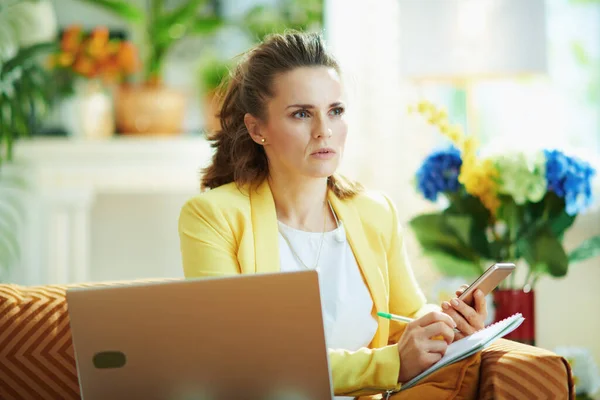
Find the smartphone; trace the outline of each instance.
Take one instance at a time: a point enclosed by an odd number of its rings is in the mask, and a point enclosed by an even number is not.
[[[477,288],[478,289],[482,290],[483,294],[487,295],[495,288],[507,277],[515,270],[516,266],[512,263],[496,263],[491,266],[478,278],[458,297],[469,305],[473,306],[473,294]]]

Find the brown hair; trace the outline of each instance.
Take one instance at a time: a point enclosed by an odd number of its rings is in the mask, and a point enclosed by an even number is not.
[[[201,184],[202,189],[211,189],[234,181],[238,186],[260,184],[268,175],[268,161],[263,147],[252,140],[244,122],[244,117],[247,112],[262,120],[266,118],[266,100],[273,95],[272,84],[276,75],[299,67],[324,66],[333,68],[340,73],[339,65],[328,51],[320,34],[296,32],[281,34],[274,34],[267,37],[265,41],[244,54],[241,61],[227,79],[227,85],[223,81],[220,87],[220,110],[218,114],[221,129],[209,134],[208,138],[216,150],[211,163],[203,172]],[[360,185],[336,173],[328,179],[328,185],[338,198],[350,198],[363,189]]]

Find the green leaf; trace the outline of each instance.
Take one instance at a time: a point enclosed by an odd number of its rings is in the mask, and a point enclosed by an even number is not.
[[[192,21],[197,18],[198,8],[207,4],[207,0],[189,0],[171,12],[155,16],[156,20],[154,21],[155,25],[158,29],[169,29],[175,25],[187,25]]]
[[[445,214],[444,219],[445,223],[449,226],[456,235],[460,241],[466,245],[468,245],[470,241],[470,236],[473,220],[470,216],[466,215],[452,214]]]
[[[551,232],[557,237],[561,237],[568,228],[572,226],[577,216],[577,215],[570,216],[572,215],[567,214],[565,210],[561,210],[560,214],[549,220],[549,224]]]
[[[523,238],[517,242],[520,252],[533,270],[540,272],[547,273],[554,277],[561,277],[565,276],[568,270],[569,262],[567,255],[562,244],[552,232],[548,226],[540,230],[534,235]]]
[[[600,235],[599,235],[589,238],[579,245],[577,248],[570,252],[568,258],[570,263],[575,263],[579,262],[595,257],[600,256]]]
[[[561,239],[565,231],[574,223],[576,216],[571,216],[566,213],[565,208],[565,203],[564,199],[559,197],[553,192],[548,192],[544,198],[538,203],[530,204],[526,206],[524,216],[524,222],[519,237],[527,238],[536,235],[538,231],[549,228],[554,236]]]
[[[208,18],[203,18],[193,22],[189,30],[190,34],[203,35],[211,34],[224,25],[224,21],[222,19],[215,17],[206,17]]]
[[[53,42],[46,43],[41,43],[37,44],[21,49],[13,58],[9,60],[1,67],[2,77],[4,77],[11,72],[16,68],[21,66],[40,54],[45,52],[49,52],[57,49],[57,43]]]
[[[462,241],[477,254],[483,258],[491,258],[492,254],[486,232],[490,219],[490,213],[483,205],[479,199],[473,196],[460,192],[449,194],[450,205],[443,213],[448,216],[453,215],[467,216],[471,220],[468,238],[464,236],[464,231],[460,236]]]
[[[512,236],[513,239],[516,238],[518,232],[521,228],[522,221],[524,220],[525,209],[526,208],[518,204],[517,204],[511,196],[502,196],[501,205],[498,210],[498,214],[497,215],[498,219],[504,221],[507,225],[507,227]]]
[[[449,231],[445,224],[445,216],[440,213],[434,213],[430,214],[422,214],[411,219],[409,223],[419,241],[423,247],[427,248],[432,246],[438,248],[441,246],[456,249],[463,247],[459,237],[455,234]]]
[[[448,214],[458,214],[469,215],[473,220],[473,226],[476,227],[482,228],[488,225],[491,216],[489,212],[481,202],[479,198],[473,196],[465,193],[458,192],[449,194],[448,195],[450,201],[450,205],[445,212]]]
[[[127,21],[134,23],[138,23],[144,20],[145,11],[141,9],[132,4],[128,1],[112,0],[81,0],[83,1],[96,6],[105,10],[122,18]]]
[[[464,259],[443,251],[428,250],[423,253],[431,259],[438,271],[445,276],[453,276],[466,277],[477,276],[482,273],[482,269],[480,265],[470,260]]]
[[[424,251],[441,251],[472,262],[478,263],[480,259],[480,255],[476,253],[474,249],[461,240],[460,235],[465,235],[464,230],[462,226],[463,233],[457,234],[447,222],[447,215],[440,213],[434,213],[432,214],[424,214],[414,217],[409,223],[419,242]],[[463,224],[460,218],[454,218],[454,223]]]

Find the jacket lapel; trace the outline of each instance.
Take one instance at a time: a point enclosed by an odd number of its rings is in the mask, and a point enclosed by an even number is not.
[[[249,189],[251,208],[251,216],[254,236],[255,266],[256,273],[271,273],[280,272],[278,227],[275,206],[271,191],[267,180],[254,189]],[[376,310],[387,312],[385,283],[364,231],[358,210],[351,202],[339,200],[330,190],[328,197],[339,219],[343,222],[348,240],[372,297]]]
[[[254,239],[255,263],[255,273],[271,273],[280,271],[279,246],[277,219],[273,197],[267,180],[265,179],[256,189],[249,189],[251,206],[251,215]]]
[[[359,213],[357,209],[352,203],[338,199],[332,192],[329,192],[329,199],[338,217],[343,223],[345,227],[347,238],[355,256],[360,269],[371,294],[376,310],[381,311],[387,311],[388,307],[386,303],[386,291],[385,284],[378,265],[376,265],[376,259],[373,254],[365,233]]]

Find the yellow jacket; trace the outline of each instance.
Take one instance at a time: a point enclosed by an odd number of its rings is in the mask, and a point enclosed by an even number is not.
[[[278,230],[275,206],[269,185],[266,181],[255,190],[239,189],[233,184],[227,184],[191,198],[182,208],[179,223],[179,231],[184,272],[186,277],[211,277],[237,274],[270,273],[279,271]],[[437,307],[426,304],[426,300],[415,279],[407,261],[395,207],[385,195],[371,192],[362,193],[349,200],[340,200],[330,190],[329,199],[339,219],[343,221],[348,239],[374,303],[373,316],[379,311],[414,317],[420,316]],[[379,325],[376,333],[368,348],[352,351],[329,349],[329,356],[335,395],[358,396],[378,393],[399,388],[398,379],[400,364],[396,343],[403,331],[404,324],[376,317]]]

